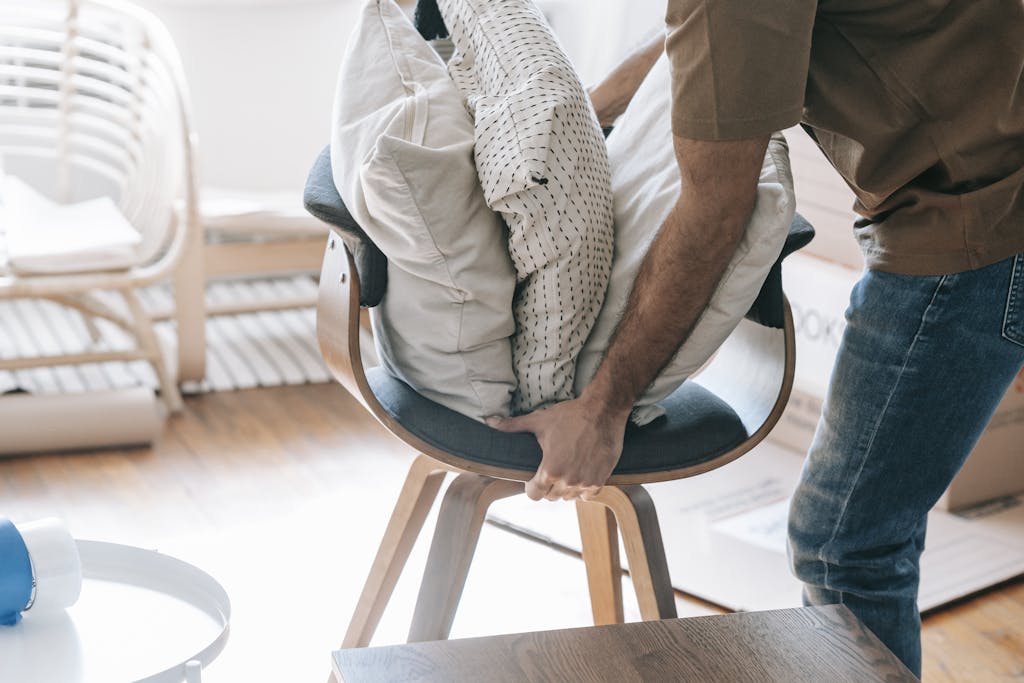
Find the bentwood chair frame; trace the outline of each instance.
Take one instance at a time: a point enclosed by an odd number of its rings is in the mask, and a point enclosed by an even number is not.
[[[420,454],[410,469],[341,647],[346,648],[368,645],[426,517],[448,472],[458,474],[444,495],[408,641],[447,639],[487,508],[495,500],[520,493],[532,473],[481,464],[455,455],[418,438],[387,412],[375,396],[365,374],[360,345],[360,283],[354,259],[340,232],[332,226],[320,276],[317,327],[321,351],[335,378],[393,435]],[[784,326],[774,330],[745,319],[697,380],[731,405],[742,421],[749,437],[732,449],[698,465],[647,474],[614,475],[594,501],[576,503],[595,624],[622,623],[623,619],[618,534],[620,528],[643,620],[676,617],[676,609],[655,509],[642,484],[690,477],[728,464],[758,444],[776,424],[789,398],[793,380],[795,353],[793,317],[783,296]]]

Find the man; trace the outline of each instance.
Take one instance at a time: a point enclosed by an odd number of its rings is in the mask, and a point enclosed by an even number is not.
[[[543,462],[526,490],[533,499],[587,498],[603,485],[618,460],[630,407],[687,337],[733,253],[753,208],[759,169],[770,133],[801,122],[858,196],[855,232],[869,267],[852,293],[845,331],[820,423],[790,510],[790,556],[809,604],[846,603],[916,674],[920,674],[920,621],[915,601],[927,513],[966,458],[1024,359],[1024,8],[1020,0],[788,0],[770,3],[745,0],[669,0],[664,45],[672,64],[675,147],[682,175],[680,198],[644,262],[617,333],[592,384],[578,398],[529,415],[493,422],[501,430],[534,432],[543,448]],[[631,58],[591,93],[602,120],[620,113],[663,48],[659,38]]]

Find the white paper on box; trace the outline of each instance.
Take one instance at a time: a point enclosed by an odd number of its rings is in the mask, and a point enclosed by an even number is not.
[[[787,541],[787,526],[789,498],[718,522],[713,527],[716,532],[728,535],[751,545],[775,552],[785,552]]]

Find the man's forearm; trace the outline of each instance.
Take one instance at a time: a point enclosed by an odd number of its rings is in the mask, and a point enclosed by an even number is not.
[[[661,228],[642,265],[621,322],[594,379],[579,397],[526,415],[488,420],[489,426],[507,432],[533,432],[544,454],[535,475],[526,483],[526,495],[535,500],[585,498],[595,495],[609,479],[622,453],[625,428],[631,407],[689,334],[710,299],[743,234],[755,203],[758,179],[768,141],[768,136],[749,140],[706,142],[674,138],[682,182],[679,202]]]
[[[645,78],[664,50],[665,38],[664,29],[659,29],[600,82],[589,89],[589,93],[602,127],[611,126],[618,117],[624,112]]]
[[[709,144],[676,140],[683,171],[683,184],[679,201],[664,223],[641,266],[624,315],[595,377],[582,396],[610,414],[627,413],[689,335],[708,303],[744,232],[754,206],[758,173],[767,143],[766,139]]]

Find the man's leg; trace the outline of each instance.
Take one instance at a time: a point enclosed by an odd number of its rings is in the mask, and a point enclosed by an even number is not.
[[[920,674],[920,619],[917,607],[919,557],[923,549],[927,515],[975,444],[1011,381],[1024,363],[1024,259],[1024,254],[981,270],[941,277],[911,277],[869,271],[853,290],[846,327],[821,419],[790,509],[789,531],[791,563],[796,576],[805,583],[804,598],[808,604],[845,603],[915,674]]]

